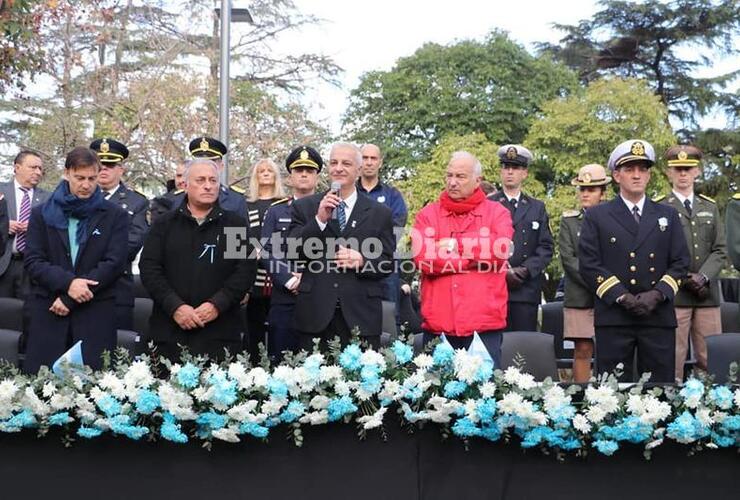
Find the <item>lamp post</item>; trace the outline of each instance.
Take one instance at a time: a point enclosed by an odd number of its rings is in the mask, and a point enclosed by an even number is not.
[[[230,73],[229,69],[230,57],[230,26],[232,22],[241,22],[252,23],[253,20],[247,8],[240,8],[234,9],[231,5],[231,0],[221,0],[221,8],[216,8],[216,12],[220,19],[220,29],[221,39],[220,48],[219,115],[219,140],[225,144],[229,150],[229,85]],[[223,157],[222,184],[228,184],[229,174],[228,157]]]

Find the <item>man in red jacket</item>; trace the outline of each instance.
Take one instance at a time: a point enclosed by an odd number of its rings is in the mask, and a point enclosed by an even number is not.
[[[412,234],[412,249],[415,262],[421,274],[421,307],[425,343],[443,333],[454,348],[468,348],[476,331],[494,360],[495,366],[500,364],[502,332],[506,325],[508,295],[506,281],[507,262],[513,231],[510,212],[500,204],[487,199],[481,188],[482,168],[476,157],[464,150],[453,154],[446,171],[446,187],[438,201],[427,205],[417,214]]]

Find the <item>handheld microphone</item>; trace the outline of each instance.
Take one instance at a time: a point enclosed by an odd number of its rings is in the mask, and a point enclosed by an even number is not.
[[[334,181],[331,183],[330,192],[335,195],[338,196],[341,189],[341,183],[338,181]],[[336,207],[332,210],[332,214],[331,218],[336,221],[338,217],[337,214]]]

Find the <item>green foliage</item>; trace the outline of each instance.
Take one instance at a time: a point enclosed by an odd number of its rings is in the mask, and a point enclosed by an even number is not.
[[[534,57],[504,34],[494,31],[483,41],[465,40],[450,45],[426,44],[409,57],[399,59],[392,70],[367,72],[350,95],[350,104],[343,121],[347,135],[355,141],[377,143],[385,153],[385,176],[396,177],[407,175],[430,160],[432,151],[445,136],[481,133],[491,143],[521,142],[537,115],[542,103],[554,97],[567,94],[577,86],[575,75],[564,67],[554,63],[547,57]]]
[[[735,38],[740,32],[740,4],[735,0],[647,0],[639,2],[620,0],[601,0],[602,9],[590,19],[581,20],[577,25],[555,25],[567,34],[557,45],[541,44],[542,49],[578,72],[583,81],[588,82],[605,75],[642,78],[648,81],[654,91],[668,107],[672,115],[687,125],[696,125],[699,118],[718,106],[736,114],[738,103],[738,94],[726,91],[727,86],[738,76],[739,71],[707,77],[700,77],[702,68],[712,68],[720,56],[733,57],[738,53]]]
[[[698,132],[693,139],[693,143],[700,147],[704,153],[702,175],[697,180],[699,192],[709,196],[716,200],[721,211],[724,212],[727,202],[733,193],[740,190],[740,129],[728,130],[710,129]]]

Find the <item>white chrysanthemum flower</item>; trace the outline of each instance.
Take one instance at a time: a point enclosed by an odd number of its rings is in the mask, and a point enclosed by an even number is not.
[[[21,405],[25,408],[30,408],[35,415],[40,415],[42,416],[48,414],[50,411],[49,405],[48,405],[40,399],[38,397],[34,391],[32,387],[26,387],[23,397],[21,401]]]
[[[287,403],[288,402],[287,398],[279,398],[272,396],[266,401],[262,404],[262,411],[268,415],[271,416],[278,414]]]
[[[384,356],[378,352],[372,349],[368,349],[361,354],[360,359],[360,363],[363,365],[373,365],[380,366],[382,370],[386,368],[386,362]]]
[[[473,422],[477,423],[480,419],[478,415],[477,408],[477,404],[475,399],[470,398],[465,401],[464,405],[464,410],[467,417]]]
[[[42,391],[42,395],[47,398],[49,398],[55,394],[57,390],[57,389],[54,383],[50,381],[47,381],[44,385]]]
[[[207,390],[204,386],[199,386],[195,388],[191,391],[191,393],[197,402],[204,402],[209,400],[214,391],[213,386],[209,386]]]
[[[485,361],[480,356],[468,353],[466,350],[459,349],[454,352],[453,364],[456,377],[460,380],[469,384],[473,384],[475,381],[481,367]]]
[[[298,421],[303,424],[318,425],[326,424],[328,421],[328,412],[325,410],[318,410],[320,411],[311,412],[304,414]]]
[[[248,374],[251,379],[253,385],[257,388],[263,388],[267,386],[269,380],[269,376],[268,372],[264,369],[260,367],[252,368]]]
[[[588,420],[584,415],[580,414],[576,414],[573,419],[573,426],[575,429],[583,434],[588,434],[591,430],[591,426]]]
[[[716,411],[711,414],[711,420],[716,423],[720,424],[727,418],[728,414],[727,412],[721,411]]]
[[[57,393],[52,395],[49,402],[51,407],[56,410],[62,410],[71,409],[75,404],[75,400],[70,394]]]
[[[520,377],[521,373],[517,367],[513,366],[509,366],[504,372],[504,379],[508,384],[513,385],[517,385]]]
[[[347,381],[341,380],[337,380],[334,384],[334,391],[340,396],[346,396],[350,394],[350,389],[351,389],[350,385]]]
[[[733,399],[736,407],[740,408],[740,388],[735,390]]]
[[[608,414],[617,410],[619,405],[618,399],[613,389],[605,385],[596,387],[590,386],[585,390],[585,397],[588,402],[600,406],[603,411]]]
[[[309,403],[309,406],[314,409],[319,410],[326,409],[330,401],[329,397],[322,395],[315,395]]]
[[[554,385],[545,392],[544,397],[544,407],[546,412],[549,413],[556,411],[566,405],[571,404],[571,397],[566,394],[563,388],[557,385]]]
[[[382,425],[383,421],[383,417],[387,410],[387,407],[381,407],[380,409],[371,415],[367,415],[359,418],[358,422],[363,425],[363,429],[371,429],[376,428]]]
[[[74,386],[78,391],[82,391],[84,386],[84,384],[82,379],[79,375],[75,375],[72,377],[72,381]]]
[[[172,364],[169,371],[170,371],[171,377],[172,378],[176,376],[182,367],[179,363],[174,363],[176,364]]]
[[[666,402],[660,401],[655,396],[647,395],[641,398],[642,403],[640,408],[643,410],[639,413],[633,413],[640,417],[641,422],[652,425],[654,425],[670,416],[671,412],[671,406]]]
[[[478,386],[482,397],[487,398],[494,398],[495,396],[496,387],[495,383],[491,382],[486,382]]]
[[[227,442],[236,443],[240,441],[237,433],[237,429],[231,426],[225,427],[212,431],[213,437]]]
[[[108,371],[103,374],[102,378],[98,381],[98,386],[103,389],[110,392],[114,397],[120,400],[125,399],[125,387],[124,382],[115,375],[115,373]]]
[[[378,394],[378,398],[381,400],[390,400],[397,401],[401,396],[401,386],[399,382],[395,380],[390,379],[386,379],[381,390]]]
[[[85,395],[79,394],[75,397],[73,405],[77,407],[81,412],[91,413],[95,412],[95,406]]]
[[[433,366],[433,358],[429,354],[423,353],[418,355],[413,359],[413,363],[420,369],[427,370]]]
[[[232,419],[236,421],[243,422],[252,414],[257,407],[258,401],[254,400],[250,400],[243,403],[234,406],[227,411],[227,415]]]
[[[462,403],[439,396],[433,396],[428,400],[427,407],[432,407],[428,412],[431,421],[438,423],[449,423],[452,417],[462,405]]]
[[[96,403],[100,402],[101,399],[109,395],[108,393],[104,391],[100,388],[96,386],[95,386],[91,388],[90,392],[90,396]]]
[[[19,389],[17,385],[14,380],[6,379],[0,382],[0,401],[9,401],[15,396]]]
[[[193,403],[193,399],[188,393],[175,389],[171,384],[164,382],[159,386],[158,393],[162,408],[166,411],[168,411],[177,418],[181,420],[194,420],[198,415],[192,410]]]
[[[703,425],[708,427],[714,424],[714,421],[711,416],[711,411],[707,408],[702,408],[696,411],[696,417],[699,422]]]
[[[155,382],[149,366],[144,360],[136,360],[130,365],[123,378],[123,382],[129,389],[134,388],[148,388]]]
[[[602,408],[604,407],[597,405],[590,407],[586,410],[586,417],[593,423],[597,424],[603,421],[607,414],[607,412]]]
[[[343,372],[341,366],[337,365],[330,365],[326,366],[320,366],[320,380],[322,383],[333,382],[331,381],[339,380],[343,378]]]

